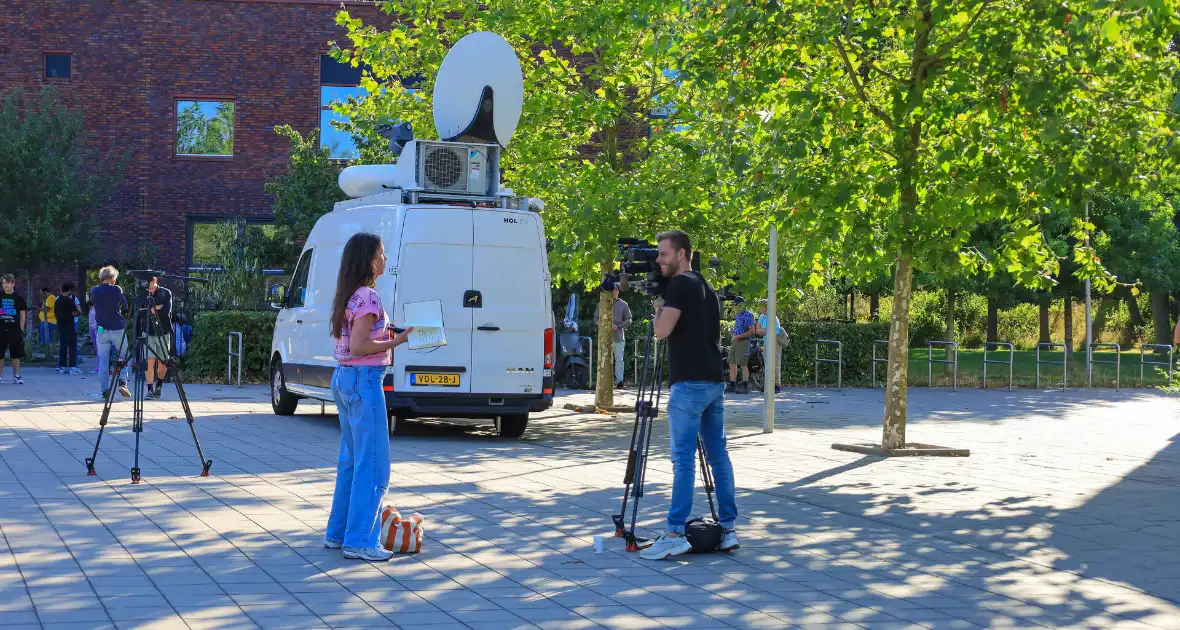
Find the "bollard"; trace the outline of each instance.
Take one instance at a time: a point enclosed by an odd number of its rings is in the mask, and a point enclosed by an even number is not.
[[[243,353],[243,333],[235,331],[230,331],[227,336],[228,345],[227,354],[227,383],[232,383],[232,369],[234,357],[237,359],[237,387],[241,387],[241,377]],[[237,340],[237,352],[234,351],[234,343],[235,335]]]

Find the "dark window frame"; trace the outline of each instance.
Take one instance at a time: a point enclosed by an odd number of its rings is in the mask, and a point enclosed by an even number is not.
[[[175,95],[172,100],[172,109],[170,114],[171,124],[171,152],[173,160],[218,161],[233,161],[237,155],[237,139],[236,135],[238,124],[239,109],[236,97],[223,95]],[[235,149],[233,154],[224,155],[178,154],[177,149],[177,140],[179,112],[179,103],[186,101],[222,103],[220,102],[229,102],[234,104],[232,139]]]
[[[186,267],[190,272],[199,271],[207,267],[195,265],[193,260],[194,246],[195,226],[199,224],[215,224],[226,221],[237,220],[242,220],[248,225],[272,225],[276,223],[274,216],[251,216],[233,215],[191,214],[186,216]]]
[[[72,81],[74,74],[74,70],[72,61],[73,53],[68,51],[49,50],[51,51],[44,51],[42,55],[42,80],[47,81]],[[68,59],[69,69],[69,76],[64,77],[48,75],[48,64],[50,56],[63,56]]]

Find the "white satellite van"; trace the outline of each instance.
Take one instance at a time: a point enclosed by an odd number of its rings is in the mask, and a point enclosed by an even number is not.
[[[350,198],[319,219],[308,237],[289,286],[271,293],[279,310],[271,350],[272,405],[276,414],[291,415],[302,398],[333,402],[330,380],[336,364],[329,322],[343,246],[357,232],[378,233],[384,244],[389,266],[376,284],[393,326],[405,326],[404,305],[437,300],[442,304],[446,345],[413,351],[406,344],[395,349],[384,383],[391,433],[406,419],[420,417],[493,419],[501,436],[516,437],[524,432],[530,414],[552,406],[553,387],[554,331],[545,235],[538,200],[522,198],[499,186],[499,157],[519,119],[524,90],[514,50],[496,34],[478,32],[461,39],[444,60],[435,86],[434,105],[435,126],[448,141],[407,140],[395,165],[350,166],[340,174],[340,187]]]

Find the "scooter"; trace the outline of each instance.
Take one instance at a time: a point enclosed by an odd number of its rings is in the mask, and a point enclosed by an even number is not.
[[[564,384],[567,389],[589,389],[589,369],[588,358],[584,351],[583,340],[578,334],[576,329],[567,328],[559,337],[560,355],[558,359],[555,380]]]

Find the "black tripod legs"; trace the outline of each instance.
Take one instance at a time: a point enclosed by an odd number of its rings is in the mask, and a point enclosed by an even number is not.
[[[209,476],[209,471],[213,461],[205,459],[199,439],[195,430],[194,417],[191,411],[187,397],[182,384],[183,379],[178,366],[174,363],[169,365],[169,369],[172,373],[174,383],[196,448],[201,465],[201,469],[200,476],[205,477]]]
[[[104,395],[105,398],[103,410],[100,418],[100,428],[91,457],[85,459],[88,477],[97,475],[95,464],[102,438],[109,419],[112,404],[114,400],[114,394],[117,389],[120,382],[119,377],[123,369],[129,361],[129,357],[117,362],[114,369],[114,374]]]

